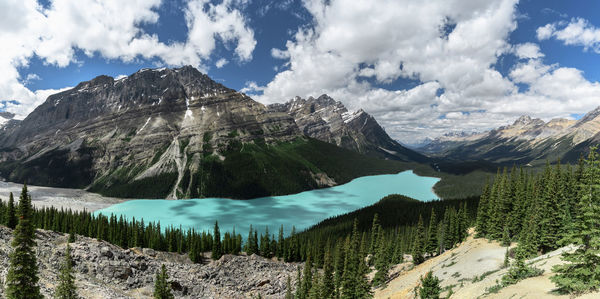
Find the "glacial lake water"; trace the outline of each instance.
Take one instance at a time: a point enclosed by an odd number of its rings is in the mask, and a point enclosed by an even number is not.
[[[179,200],[132,200],[117,204],[95,212],[96,213],[122,215],[131,220],[134,216],[137,221],[143,218],[146,223],[160,221],[161,227],[172,226],[186,228],[194,228],[200,231],[212,231],[215,221],[218,220],[221,234],[234,228],[246,239],[250,224],[260,232],[269,227],[269,233],[277,235],[280,225],[284,225],[284,231],[287,236],[294,225],[297,231],[301,231],[327,218],[346,213],[374,204],[388,194],[402,194],[423,201],[438,199],[432,188],[439,178],[418,176],[411,171],[405,171],[397,174],[366,176],[355,179],[343,185],[308,191],[290,195],[266,197],[247,200],[236,200],[221,198],[210,198]]]

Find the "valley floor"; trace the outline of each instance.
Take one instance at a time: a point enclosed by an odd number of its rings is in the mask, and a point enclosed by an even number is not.
[[[441,286],[444,290],[442,298],[446,297],[450,288],[453,293],[449,298],[569,298],[569,296],[554,293],[555,286],[549,279],[553,274],[551,270],[552,266],[562,263],[559,256],[563,251],[573,249],[567,246],[528,261],[531,265],[545,271],[542,276],[525,279],[514,285],[508,286],[502,289],[497,293],[488,293],[487,288],[494,286],[509,269],[502,267],[506,249],[497,242],[491,242],[482,238],[474,239],[471,233],[468,239],[457,247],[429,260],[413,268],[410,262],[405,263],[395,266],[391,272],[393,278],[384,289],[376,289],[375,298],[415,298],[415,290],[419,283],[419,278],[430,271],[441,280]],[[584,295],[577,298],[600,298],[600,292]]]
[[[78,189],[59,188],[35,186],[28,185],[28,189],[32,199],[32,204],[37,208],[41,208],[53,206],[58,209],[64,208],[79,211],[86,210],[91,212],[108,207],[112,205],[126,201],[126,199],[108,197]],[[9,197],[9,193],[12,192],[17,202],[23,186],[24,185],[10,182],[4,182],[0,181],[0,199],[6,202]]]

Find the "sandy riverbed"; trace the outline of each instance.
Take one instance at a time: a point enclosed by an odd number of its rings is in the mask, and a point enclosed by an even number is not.
[[[59,209],[62,208],[68,209],[69,208],[75,211],[80,211],[85,210],[90,211],[94,211],[105,208],[112,205],[126,201],[128,199],[105,197],[98,194],[89,192],[79,189],[72,189],[34,186],[28,185],[28,189],[32,198],[32,202],[34,206],[39,208],[53,206]],[[11,191],[17,201],[23,185],[9,182],[0,182],[0,200],[7,201]]]

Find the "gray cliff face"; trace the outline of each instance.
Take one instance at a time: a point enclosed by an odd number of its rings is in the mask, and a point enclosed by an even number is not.
[[[297,97],[283,104],[273,104],[268,107],[273,111],[289,113],[294,119],[300,130],[307,136],[364,154],[390,159],[408,161],[414,161],[425,162],[427,158],[401,145],[390,137],[371,115],[361,109],[355,112],[351,112],[340,102],[326,95],[322,95],[317,98],[310,97],[306,99]]]
[[[384,166],[380,169],[353,169],[343,157],[351,157],[358,160],[367,158],[340,148],[384,159],[424,162],[427,158],[402,146],[390,138],[373,117],[361,110],[351,113],[339,102],[325,95],[318,98],[295,99],[287,103],[266,107],[243,94],[219,84],[191,66],[173,69],[143,69],[127,77],[116,80],[108,76],[101,76],[79,84],[74,88],[51,96],[22,121],[9,120],[0,131],[0,179],[43,186],[83,188],[112,197],[157,198],[191,198],[214,197],[249,198],[294,193],[345,182],[355,177],[389,171]],[[321,155],[324,151],[331,156],[324,162]]]
[[[83,170],[79,178],[64,177],[62,181],[36,182],[40,184],[76,187],[84,187],[93,182],[108,183],[119,179],[138,180],[167,174],[179,182],[187,169],[197,170],[201,157],[209,155],[223,158],[221,154],[233,143],[291,141],[301,135],[293,119],[288,114],[270,111],[263,105],[244,95],[215,82],[191,66],[177,69],[143,69],[125,78],[117,80],[107,76],[100,76],[90,81],[80,83],[74,88],[51,96],[20,123],[0,134],[0,143],[3,151],[0,155],[0,162],[19,160],[31,164],[27,168],[42,167],[51,168],[52,160]],[[13,172],[7,178],[17,181],[24,180]],[[178,191],[174,189],[170,196],[176,197]],[[68,180],[77,182],[73,185],[66,184]]]

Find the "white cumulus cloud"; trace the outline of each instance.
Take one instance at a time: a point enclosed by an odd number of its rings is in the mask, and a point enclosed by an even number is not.
[[[588,20],[581,18],[574,18],[569,22],[560,22],[548,24],[542,27],[539,27],[536,32],[538,40],[544,40],[552,38],[561,41],[566,45],[583,46],[585,51],[590,50],[600,54],[600,28],[593,26]]]
[[[4,102],[5,110],[18,113],[22,116],[27,115],[39,102],[38,95],[46,92],[34,93],[25,86],[28,78],[20,78],[17,69],[28,65],[30,59],[35,55],[47,64],[62,67],[78,62],[76,55],[78,50],[88,56],[100,55],[105,58],[130,62],[139,58],[148,59],[157,59],[168,65],[191,64],[202,68],[219,42],[235,46],[233,51],[238,59],[243,62],[251,60],[256,43],[253,30],[248,27],[246,18],[238,8],[247,5],[247,1],[225,0],[217,4],[204,0],[189,0],[183,8],[188,32],[187,40],[179,42],[162,42],[157,35],[145,32],[141,27],[146,24],[157,24],[160,18],[158,11],[162,0],[130,0],[126,1],[110,0],[53,0],[48,8],[41,7],[36,0],[5,0],[0,3],[0,42],[3,46],[0,58],[0,103]],[[17,104],[8,104],[7,101],[17,101]]]
[[[599,83],[587,81],[580,70],[542,62],[544,55],[538,44],[532,43],[512,45],[508,42],[510,33],[517,28],[518,13],[515,0],[470,1],[466,0],[435,0],[429,1],[407,0],[305,0],[304,4],[313,17],[311,25],[300,27],[283,48],[271,50],[272,57],[284,60],[285,66],[265,87],[249,83],[244,90],[265,103],[283,102],[297,95],[305,97],[326,93],[341,101],[352,109],[362,108],[376,117],[392,137],[409,142],[426,137],[435,137],[450,131],[481,131],[509,123],[522,114],[548,119],[556,117],[570,117],[570,113],[586,113],[600,103]],[[508,76],[504,76],[493,67],[502,55],[513,54],[520,60],[510,71]],[[422,82],[413,88],[396,90],[385,86],[398,79],[415,79]],[[554,36],[558,23],[537,31],[538,38]]]

